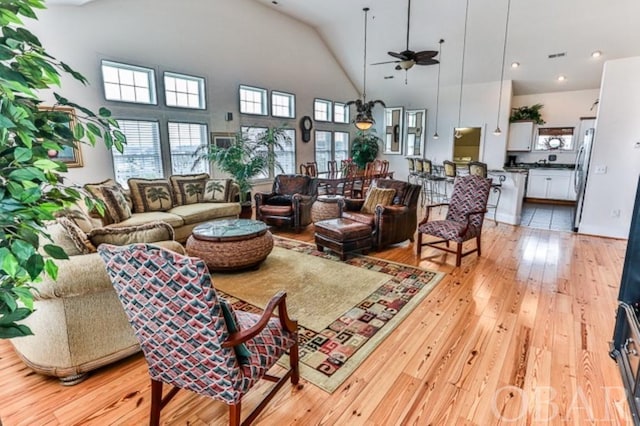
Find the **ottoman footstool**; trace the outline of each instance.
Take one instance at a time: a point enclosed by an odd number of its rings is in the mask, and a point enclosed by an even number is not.
[[[359,250],[366,254],[372,247],[372,230],[370,226],[353,220],[341,218],[322,220],[315,223],[315,242],[319,251],[322,251],[327,248],[339,254],[341,260],[345,260],[347,253]]]

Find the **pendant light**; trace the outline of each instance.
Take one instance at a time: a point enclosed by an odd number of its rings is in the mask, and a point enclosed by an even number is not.
[[[506,53],[508,35],[508,31],[510,14],[510,8],[511,0],[507,0],[507,12],[506,16],[504,36],[503,47],[502,62],[501,75],[501,79],[499,91],[498,107],[497,114],[497,123],[496,128],[493,133],[497,136],[501,135],[502,132],[499,125],[501,106],[502,93],[504,78],[504,73]]]
[[[435,121],[435,131],[432,139],[438,139],[439,137],[437,129],[438,129],[438,119],[439,105],[440,83],[440,75],[442,59],[442,44],[444,43],[444,39],[439,39],[439,50],[438,57],[440,61],[438,65],[437,82],[436,108]]]
[[[380,100],[366,102],[366,77],[367,43],[367,24],[369,7],[363,8],[364,14],[364,47],[363,70],[363,87],[362,100],[358,99],[354,101],[349,101],[344,105],[347,106],[354,104],[356,105],[357,113],[355,120],[353,122],[356,128],[363,131],[371,128],[375,123],[372,114],[372,109],[376,103],[380,103],[384,108],[385,104]]]
[[[462,137],[461,126],[461,110],[463,94],[463,82],[465,61],[465,57],[467,36],[468,13],[469,7],[469,0],[466,1],[464,28],[463,49],[462,54],[461,69],[460,86],[459,103],[458,120],[458,124],[455,130],[454,135],[455,138],[458,139]]]

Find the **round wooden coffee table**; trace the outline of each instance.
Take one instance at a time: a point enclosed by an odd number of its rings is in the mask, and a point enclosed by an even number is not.
[[[273,247],[273,239],[271,234],[268,230],[266,224],[260,221],[248,219],[231,219],[229,220],[218,220],[204,223],[195,227],[186,243],[186,250],[189,255],[203,259],[206,263],[210,270],[218,271],[257,268],[262,261],[269,255]]]

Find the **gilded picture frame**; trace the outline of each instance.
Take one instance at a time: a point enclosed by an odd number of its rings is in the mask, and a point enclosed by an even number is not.
[[[65,163],[68,168],[78,168],[83,167],[83,160],[81,148],[81,143],[75,142],[73,147],[69,146],[63,146],[61,151],[50,150],[49,154],[50,158]],[[55,107],[40,107],[39,109],[43,111],[53,111],[66,113],[69,117],[68,127],[72,132],[76,124],[76,114],[74,108],[62,106],[57,106]]]

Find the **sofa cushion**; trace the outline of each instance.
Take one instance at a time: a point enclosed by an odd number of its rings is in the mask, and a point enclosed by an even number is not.
[[[130,189],[135,213],[140,213],[156,211],[167,211],[173,207],[173,196],[170,182],[166,179],[147,179],[131,178],[127,181]]]
[[[89,234],[89,238],[95,247],[104,243],[116,245],[126,245],[136,243],[151,243],[174,239],[174,230],[169,224],[159,221],[155,221],[143,225],[120,227],[109,226],[95,229]]]
[[[371,187],[367,193],[364,203],[362,206],[361,211],[363,213],[373,214],[377,205],[391,205],[394,197],[396,193],[396,190],[392,188],[386,189],[374,187]]]
[[[112,227],[119,227],[143,225],[144,224],[155,221],[161,221],[167,223],[173,227],[176,228],[184,225],[184,221],[182,217],[168,212],[148,212],[144,213],[135,213],[128,219],[121,222],[108,225]]]
[[[275,216],[286,217],[293,216],[294,212],[293,206],[290,203],[288,206],[270,205],[264,205],[260,206],[260,214],[263,216]]]
[[[132,214],[131,209],[124,194],[124,190],[118,185],[112,186],[102,186],[101,189],[106,210],[114,222],[120,222],[129,218]]]
[[[291,195],[276,195],[269,197],[266,201],[267,204],[272,205],[284,206],[288,206],[292,205],[293,196]]]
[[[89,213],[84,209],[80,203],[72,205],[71,207],[62,210],[55,215],[58,217],[66,217],[74,222],[83,232],[88,233],[94,228],[102,226],[102,221],[98,219],[94,219],[90,217]]]
[[[94,183],[89,183],[84,185],[84,188],[95,198],[101,201],[106,205],[107,204],[103,193],[101,188],[108,187],[120,187],[131,209],[133,205],[131,199],[129,195],[117,182],[112,179],[108,179],[102,182]],[[96,211],[90,212],[91,216],[95,217],[99,217],[104,224],[109,224],[114,222],[114,219],[110,216],[109,212],[106,208],[103,217]]]
[[[236,217],[241,212],[241,207],[239,203],[200,203],[196,204],[193,204],[181,206],[176,206],[167,212],[178,216],[182,218],[185,225],[208,221],[221,218]]]
[[[228,200],[231,179],[208,179],[205,183],[205,187],[201,201],[206,202],[227,202]]]
[[[169,179],[173,195],[174,205],[184,205],[197,203],[201,201],[204,190],[205,184],[210,175],[205,173],[203,174],[181,175],[172,175]]]
[[[96,252],[96,247],[91,242],[84,231],[70,219],[66,217],[60,217],[56,220],[62,227],[79,253],[77,254],[86,254]],[[70,255],[72,254],[68,253],[66,254]]]

